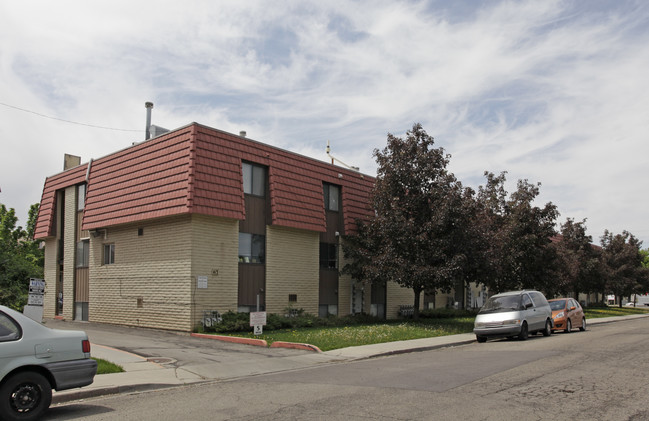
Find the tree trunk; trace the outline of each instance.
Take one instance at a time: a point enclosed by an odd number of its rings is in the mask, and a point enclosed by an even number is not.
[[[418,320],[419,318],[419,314],[420,300],[422,289],[420,288],[414,288],[413,290],[415,295],[414,298],[413,319],[414,320]]]

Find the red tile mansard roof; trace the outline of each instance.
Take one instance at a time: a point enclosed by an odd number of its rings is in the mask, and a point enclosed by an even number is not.
[[[370,216],[369,195],[374,182],[372,177],[201,125],[193,123],[190,125],[91,162],[90,166],[82,228],[88,230],[168,216],[194,213],[243,220],[245,215],[241,162],[244,161],[268,166],[271,224],[301,229],[320,231],[326,230],[322,182],[342,185],[342,201],[346,232],[354,232],[356,219]],[[88,163],[46,179],[36,230],[36,239],[54,236],[54,215],[56,191],[85,181]]]
[[[55,229],[56,225],[54,219],[56,205],[56,191],[84,182],[87,170],[87,163],[73,168],[46,179],[39,208],[39,212],[35,227],[34,238],[39,239],[54,236],[56,235]]]

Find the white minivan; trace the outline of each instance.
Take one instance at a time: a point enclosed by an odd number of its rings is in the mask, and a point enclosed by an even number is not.
[[[527,339],[529,334],[543,333],[543,336],[549,336],[552,331],[552,312],[548,301],[541,292],[530,290],[514,291],[497,294],[489,298],[476,317],[474,325],[474,331],[477,341],[482,343],[491,337],[517,337],[521,340]]]

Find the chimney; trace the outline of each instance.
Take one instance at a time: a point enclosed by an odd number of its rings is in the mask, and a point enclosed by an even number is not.
[[[242,137],[246,137],[247,134],[245,130],[244,132],[243,130],[239,132],[239,135]]]
[[[69,154],[64,154],[64,171],[66,170],[77,166],[80,165],[81,159],[79,156],[77,156]]]
[[[153,103],[151,102],[145,102],[145,107],[147,111],[146,122],[145,136],[145,140],[149,140],[151,136],[150,130],[151,124],[151,111],[153,107]]]

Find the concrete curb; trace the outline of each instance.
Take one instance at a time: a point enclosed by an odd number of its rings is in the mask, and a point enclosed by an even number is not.
[[[195,333],[191,333],[191,336],[201,338],[218,340],[228,342],[251,345],[256,346],[268,347],[267,341],[259,339],[245,338],[232,336],[216,335],[203,334]]]
[[[269,347],[269,346],[266,340],[247,338],[232,336],[191,333],[192,337],[217,340],[228,342],[265,347]],[[270,346],[270,348],[285,348],[312,351],[320,353],[322,352],[318,347],[310,344],[296,343],[280,341],[275,341]]]
[[[456,341],[434,345],[432,345],[412,348],[393,350],[388,351],[380,353],[376,353],[363,357],[358,359],[367,359],[386,356],[395,355],[405,354],[409,353],[422,352],[436,349],[445,348],[468,344],[476,342],[475,338],[473,338],[469,340]]]
[[[175,387],[185,386],[185,384],[164,384],[147,383],[145,384],[125,385],[109,386],[100,388],[90,389],[67,390],[53,394],[51,403],[52,405],[102,396],[129,393],[133,393],[154,390],[158,390]]]
[[[322,354],[322,351],[317,346],[309,344],[295,343],[279,341],[275,341],[269,346],[272,348],[286,348],[304,350],[317,352]]]

